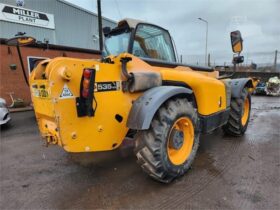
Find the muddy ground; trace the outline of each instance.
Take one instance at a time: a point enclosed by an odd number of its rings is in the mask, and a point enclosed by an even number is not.
[[[198,154],[191,170],[181,178],[168,185],[155,182],[145,175],[136,163],[136,159],[129,151],[123,152],[118,151],[102,154],[96,154],[93,163],[80,165],[76,163],[77,157],[72,157],[60,148],[54,146],[46,148],[40,138],[34,116],[32,111],[12,114],[13,121],[9,127],[1,129],[1,175],[0,179],[1,187],[1,202],[0,209],[63,209],[76,208],[83,209],[98,208],[167,209],[181,208],[204,209],[280,209],[280,105],[279,98],[267,97],[253,97],[251,118],[246,135],[240,138],[235,138],[224,136],[221,130],[209,135],[202,136]],[[93,156],[87,154],[86,158],[90,160]]]

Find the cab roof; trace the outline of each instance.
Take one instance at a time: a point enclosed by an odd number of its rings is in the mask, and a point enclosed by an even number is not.
[[[126,25],[127,26],[130,28],[136,28],[136,26],[140,23],[147,23],[147,22],[140,20],[130,18],[126,18],[124,19],[119,21],[118,23],[118,27],[122,27]]]

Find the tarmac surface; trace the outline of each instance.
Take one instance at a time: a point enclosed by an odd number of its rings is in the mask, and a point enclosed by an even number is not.
[[[0,198],[0,209],[91,209],[96,208],[107,209],[126,208],[135,209],[222,209],[280,209],[280,98],[257,96],[253,96],[251,119],[246,133],[243,137],[235,138],[225,136],[220,129],[212,134],[202,136],[199,151],[191,170],[184,176],[168,185],[155,182],[145,175],[136,163],[136,159],[131,150],[118,150],[113,152],[78,155],[72,156],[57,146],[44,147],[39,134],[34,115],[32,111],[16,113],[12,113],[12,121],[9,126],[1,127],[0,180],[1,193]],[[86,161],[81,164],[76,163],[82,159]]]

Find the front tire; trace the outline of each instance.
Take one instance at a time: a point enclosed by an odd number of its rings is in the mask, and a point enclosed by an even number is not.
[[[160,182],[168,183],[174,179],[184,174],[190,167],[195,157],[199,144],[198,118],[197,113],[192,104],[185,99],[180,99],[178,98],[169,100],[161,106],[155,115],[148,130],[140,131],[136,134],[136,145],[135,152],[139,163],[144,171],[150,176]]]
[[[244,88],[241,93],[241,94],[240,98],[232,98],[231,101],[230,108],[231,106],[230,115],[228,121],[223,127],[224,132],[232,136],[241,136],[246,132],[250,117],[251,107],[251,97],[247,89],[245,88]]]

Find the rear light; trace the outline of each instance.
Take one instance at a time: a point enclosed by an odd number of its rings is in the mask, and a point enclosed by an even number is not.
[[[88,89],[90,84],[90,81],[88,79],[84,79],[83,84],[83,88]]]
[[[80,86],[80,97],[77,97],[76,100],[77,113],[78,117],[88,116],[90,117],[94,116],[95,111],[97,107],[97,101],[95,100],[94,93],[95,76],[96,72],[95,69],[93,69],[85,68],[83,71]]]
[[[84,98],[88,98],[89,94],[89,89],[83,89],[82,94],[82,95]]]
[[[82,95],[84,98],[88,98],[90,94],[88,93],[90,93],[89,88],[90,90],[90,82],[92,74],[92,70],[88,69],[84,69],[83,75],[82,90]]]
[[[92,70],[89,69],[85,69],[83,73],[84,78],[90,79],[90,75],[91,77]]]

